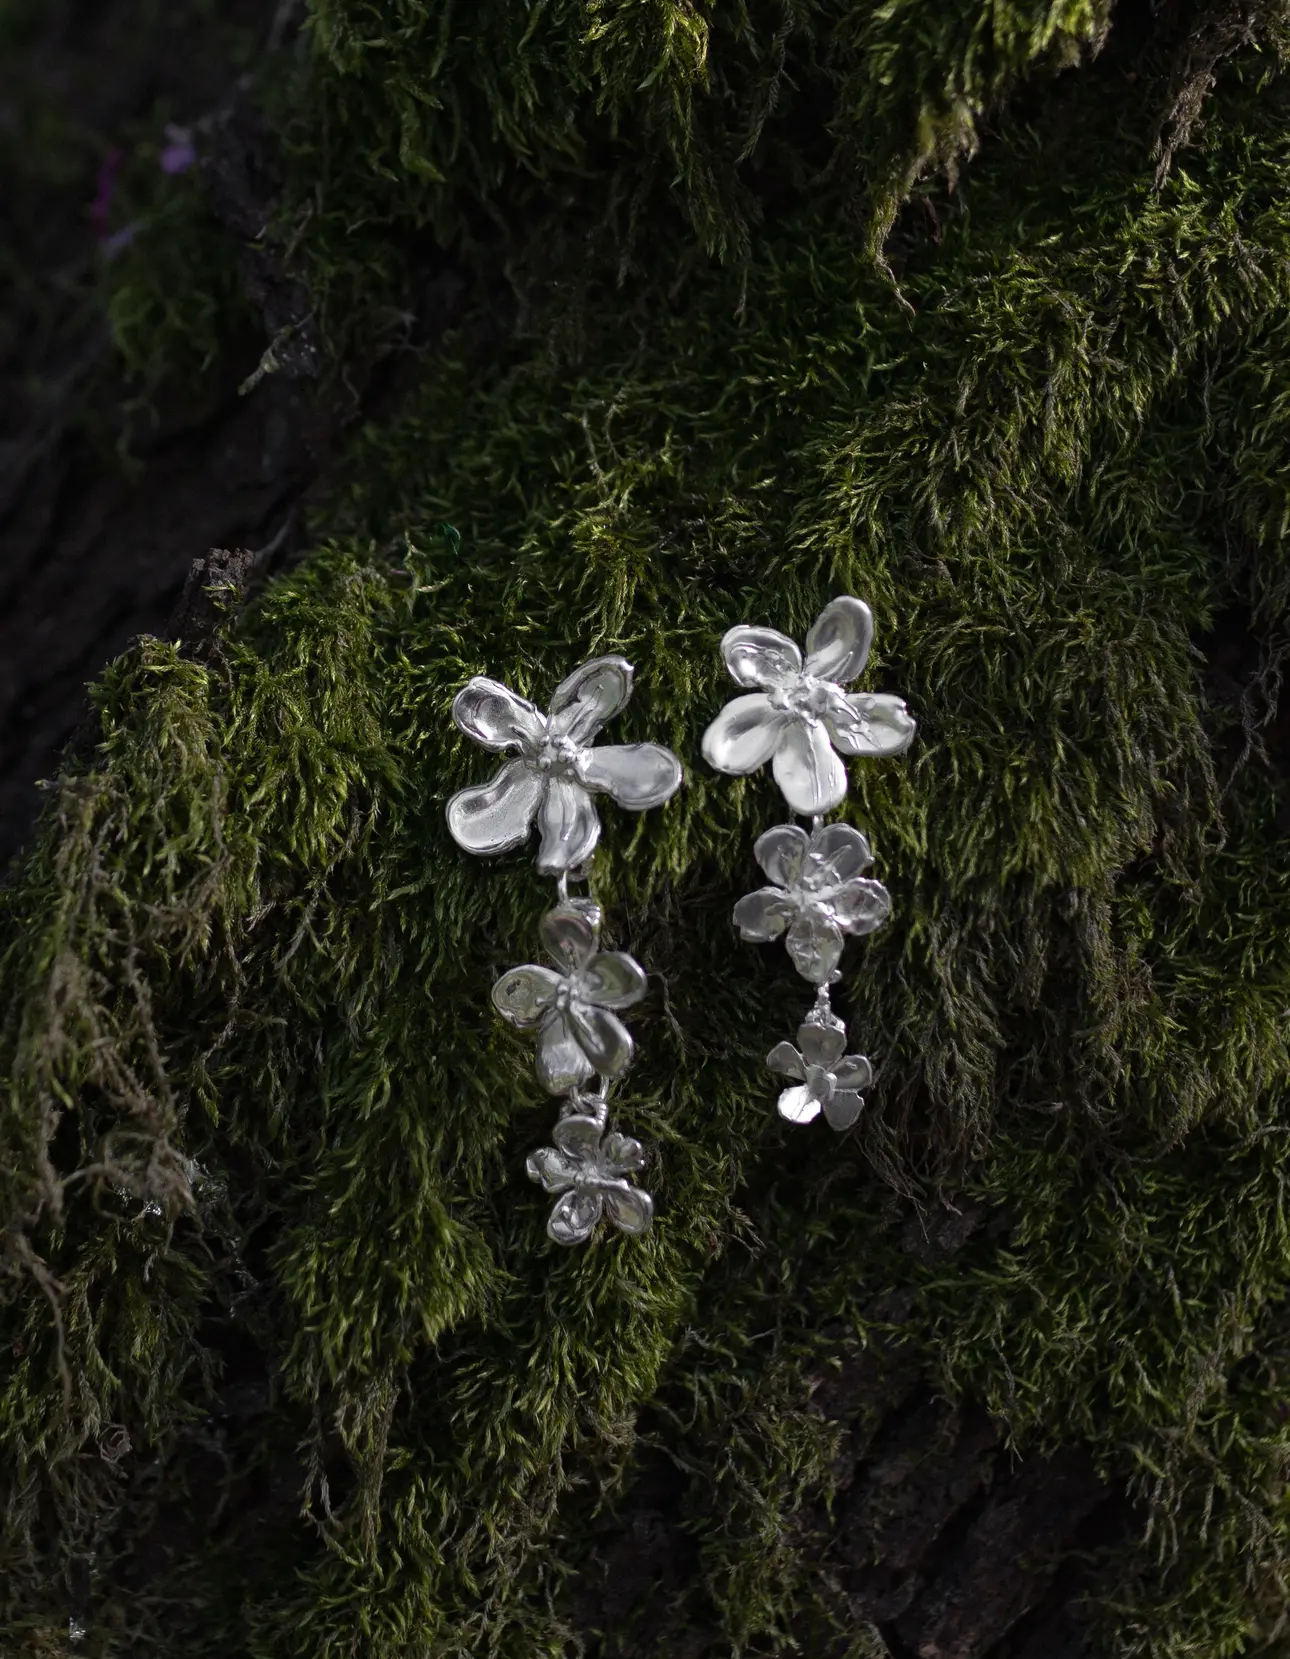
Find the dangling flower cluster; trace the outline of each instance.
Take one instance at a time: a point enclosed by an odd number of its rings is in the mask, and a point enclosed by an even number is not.
[[[646,1232],[652,1217],[652,1197],[624,1179],[644,1166],[645,1155],[638,1141],[608,1131],[606,1091],[630,1066],[634,1050],[632,1037],[618,1015],[646,995],[646,977],[638,962],[624,953],[598,950],[601,910],[589,899],[567,899],[542,917],[540,931],[555,968],[531,963],[508,970],[493,986],[492,1000],[499,1014],[513,1026],[537,1031],[536,1074],[549,1093],[568,1097],[553,1135],[554,1143],[528,1158],[527,1173],[549,1192],[561,1194],[548,1220],[548,1233],[557,1243],[576,1244],[587,1239],[605,1212],[624,1233]],[[597,1078],[599,1091],[588,1098],[581,1090]]]
[[[515,753],[488,784],[458,791],[447,805],[448,828],[459,845],[478,854],[498,854],[525,843],[535,824],[540,834],[537,868],[560,879],[560,900],[539,925],[552,966],[527,963],[504,972],[492,989],[493,1007],[511,1026],[536,1032],[536,1075],[549,1094],[566,1097],[551,1145],[529,1156],[529,1177],[558,1198],[548,1220],[548,1236],[563,1245],[585,1242],[605,1214],[624,1233],[639,1235],[649,1229],[653,1208],[650,1195],[627,1178],[643,1169],[647,1157],[639,1142],[608,1128],[608,1092],[632,1062],[634,1041],[619,1015],[646,995],[646,974],[632,956],[598,948],[602,911],[591,899],[568,896],[568,881],[583,878],[601,832],[593,795],[606,792],[620,805],[637,812],[663,803],[679,788],[683,773],[674,753],[654,743],[593,748],[592,739],[631,696],[633,669],[619,656],[589,661],[558,686],[547,715],[496,681],[476,676],[457,694],[452,716],[461,730],[489,749]]]
[[[842,803],[848,790],[844,756],[887,757],[905,751],[917,728],[901,698],[842,690],[864,670],[873,636],[873,614],[861,600],[842,595],[823,609],[807,636],[805,660],[794,640],[768,627],[739,626],[726,633],[720,647],[730,675],[741,686],[758,688],[732,700],[706,729],[701,752],[716,770],[745,776],[771,761],[774,778],[792,812],[813,819],[810,833],[791,823],[772,827],[755,843],[754,855],[771,884],[739,899],[732,916],[743,940],[763,943],[783,936],[796,971],[817,987],[817,1001],[798,1031],[798,1047],[781,1041],[767,1058],[770,1069],[794,1081],[780,1096],[778,1110],[789,1122],[807,1123],[822,1115],[835,1130],[844,1131],[857,1121],[874,1071],[863,1055],[846,1055],[846,1026],[831,1011],[829,987],[840,978],[838,966],[847,937],[868,934],[886,923],[892,907],[887,889],[863,873],[873,864],[868,839],[845,823],[824,824],[823,815]]]

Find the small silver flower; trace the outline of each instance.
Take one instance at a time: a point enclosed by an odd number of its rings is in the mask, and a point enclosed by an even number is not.
[[[609,656],[586,663],[559,684],[546,716],[499,682],[480,676],[473,677],[453,700],[452,719],[465,734],[492,751],[517,751],[488,784],[460,790],[447,804],[447,819],[453,839],[466,851],[487,855],[502,853],[526,842],[535,820],[541,836],[537,865],[542,872],[558,874],[579,868],[591,857],[600,836],[600,820],[590,797],[606,792],[621,806],[638,812],[663,803],[673,795],[683,779],[680,762],[670,750],[651,742],[593,748],[590,741],[630,699],[634,669],[624,658]]]
[[[811,1122],[823,1112],[829,1126],[840,1132],[854,1125],[865,1103],[860,1092],[872,1082],[874,1070],[865,1056],[844,1054],[846,1037],[844,1024],[830,1013],[807,1018],[798,1030],[798,1048],[785,1040],[776,1045],[767,1058],[768,1068],[795,1081],[797,1085],[784,1090],[778,1101],[778,1113],[789,1121],[800,1124]]]
[[[646,973],[628,954],[596,951],[600,910],[589,901],[571,900],[544,915],[539,928],[550,955],[564,972],[531,963],[508,970],[493,986],[492,1001],[503,1018],[519,1028],[539,1027],[536,1072],[547,1091],[559,1095],[575,1089],[595,1076],[616,1077],[626,1070],[634,1054],[632,1038],[614,1011],[636,1004],[647,992]]]
[[[902,752],[912,741],[917,727],[901,699],[890,695],[842,692],[841,685],[855,679],[865,667],[873,635],[873,617],[868,605],[853,597],[843,595],[825,607],[807,635],[805,663],[795,642],[770,627],[736,626],[724,636],[720,648],[730,674],[739,685],[760,688],[729,703],[706,730],[701,753],[716,770],[733,775],[749,774],[773,758],[774,778],[793,812],[816,816],[834,809],[846,797],[847,775],[841,756],[889,756]]]
[[[649,1193],[631,1186],[625,1176],[643,1169],[647,1158],[639,1142],[616,1132],[603,1133],[603,1123],[598,1116],[576,1114],[563,1117],[553,1129],[554,1146],[541,1148],[527,1159],[527,1173],[548,1192],[561,1194],[548,1219],[547,1232],[558,1244],[571,1245],[585,1241],[606,1211],[615,1226],[627,1234],[640,1235],[648,1231],[654,1211]]]
[[[779,825],[765,832],[755,844],[754,855],[773,885],[741,897],[732,915],[744,941],[767,942],[787,932],[786,947],[799,974],[818,986],[829,982],[844,949],[844,935],[862,936],[879,928],[890,915],[891,899],[884,886],[861,875],[873,862],[867,837],[849,825],[837,823],[819,827],[809,835],[796,825]]]

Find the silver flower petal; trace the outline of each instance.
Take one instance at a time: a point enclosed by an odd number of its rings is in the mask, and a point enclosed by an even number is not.
[[[891,914],[891,901],[889,893],[883,885],[867,878],[858,877],[844,883],[833,892],[829,901],[830,908],[839,926],[849,933],[858,936],[874,931],[884,924]]]
[[[546,722],[534,705],[501,683],[482,676],[475,676],[457,693],[452,706],[452,718],[461,731],[489,750],[500,751],[540,744],[544,735]]]
[[[599,1150],[602,1128],[602,1123],[597,1117],[585,1114],[571,1114],[560,1119],[553,1129],[553,1139],[560,1151],[574,1161],[573,1167],[580,1170],[596,1158]]]
[[[797,972],[811,983],[818,986],[826,984],[839,963],[845,943],[842,932],[828,916],[816,907],[799,909],[787,934],[786,947]]]
[[[642,1236],[649,1228],[652,1220],[653,1208],[651,1195],[624,1182],[620,1184],[607,1185],[600,1189],[609,1217],[620,1230],[632,1236]]]
[[[857,1121],[864,1104],[862,1097],[858,1092],[840,1089],[835,1091],[823,1106],[825,1118],[834,1130],[841,1132],[849,1128]]]
[[[865,668],[874,632],[873,614],[867,604],[852,596],[841,596],[826,605],[807,635],[805,672],[813,677],[844,683],[856,678]]]
[[[623,1175],[640,1171],[646,1166],[647,1154],[639,1141],[615,1131],[605,1135],[601,1156],[601,1162],[604,1168],[615,1175]]]
[[[865,753],[868,740],[868,724],[866,714],[856,707],[851,697],[836,685],[828,684],[822,692],[823,705],[819,710],[819,714],[839,752],[848,756]]]
[[[812,834],[802,870],[803,885],[813,890],[825,883],[839,884],[860,876],[872,863],[872,852],[867,838],[857,829],[845,823],[835,823],[822,826]]]
[[[539,927],[543,942],[552,957],[570,973],[582,967],[595,951],[600,915],[599,907],[586,900],[571,900],[557,906],[543,915]]]
[[[774,752],[773,770],[776,781],[790,808],[805,816],[820,815],[833,809],[845,798],[847,787],[846,768],[833,750],[828,731],[821,722],[793,720],[783,731]],[[729,709],[748,699],[735,699]]]
[[[591,957],[578,975],[578,999],[607,1009],[619,1009],[632,1006],[645,996],[647,989],[647,977],[640,965],[628,954],[617,952],[600,952]]]
[[[548,1235],[557,1243],[570,1246],[583,1242],[591,1235],[603,1212],[604,1198],[600,1191],[581,1191],[576,1189],[567,1192],[557,1202],[552,1211],[547,1224]]]
[[[579,1171],[579,1165],[556,1147],[543,1147],[531,1154],[526,1161],[526,1169],[530,1179],[540,1183],[546,1191],[553,1193],[563,1192],[575,1184]]]
[[[798,1031],[798,1046],[809,1067],[813,1065],[830,1070],[845,1050],[845,1028],[840,1020],[834,1018],[827,1024],[811,1021],[803,1022]]]
[[[781,887],[789,888],[796,884],[802,872],[808,849],[812,844],[806,832],[796,825],[777,825],[762,834],[754,845],[754,856],[768,878]]]
[[[678,790],[682,780],[682,769],[678,758],[667,748],[652,742],[601,747],[584,751],[580,759],[580,776],[589,789],[607,793],[621,806],[630,810],[641,811],[663,804]]]
[[[550,735],[566,737],[578,744],[587,744],[606,722],[622,710],[631,696],[634,670],[627,660],[618,656],[608,656],[585,663],[562,681],[552,697],[548,722]]]
[[[844,753],[872,757],[887,757],[901,753],[911,745],[917,730],[917,722],[910,716],[903,699],[885,694],[853,693],[846,699],[860,719],[859,731],[849,738]]]
[[[734,907],[733,920],[745,942],[767,942],[778,938],[796,915],[796,907],[792,899],[778,888],[763,888],[742,897]]]
[[[601,826],[594,804],[586,789],[572,779],[552,774],[545,779],[545,791],[537,816],[541,839],[537,860],[537,868],[544,873],[559,874],[579,868],[589,860],[599,840]]]
[[[511,760],[487,784],[466,788],[454,795],[447,804],[446,813],[449,830],[456,843],[466,851],[483,855],[497,854],[521,845],[527,838],[544,793],[543,779],[519,760]]]
[[[539,1081],[551,1094],[564,1094],[590,1080],[595,1074],[595,1068],[579,1043],[565,1014],[552,1012],[546,1016],[539,1034],[536,1059],[536,1071]]]
[[[780,1075],[799,1081],[804,1082],[806,1077],[806,1066],[802,1056],[792,1043],[784,1040],[775,1046],[767,1057],[766,1063],[768,1068]]]
[[[834,1075],[838,1089],[862,1092],[872,1084],[874,1073],[870,1061],[863,1055],[844,1055],[835,1065]]]
[[[511,1024],[525,1029],[537,1024],[554,1003],[562,977],[545,966],[529,964],[511,969],[498,979],[492,988],[492,1001],[498,1012]]]
[[[769,688],[800,672],[802,665],[801,651],[793,640],[776,630],[758,626],[742,625],[730,629],[722,639],[720,649],[731,677],[741,686]]]
[[[774,708],[764,691],[732,699],[705,730],[701,745],[702,755],[716,770],[732,775],[746,775],[756,770],[774,754],[789,718],[787,714]]]
[[[629,1067],[633,1054],[633,1041],[627,1029],[614,1013],[606,1009],[575,1002],[569,1006],[567,1016],[569,1025],[579,1048],[591,1068],[604,1077],[617,1077]]]
[[[804,1084],[787,1089],[781,1093],[777,1105],[778,1113],[787,1120],[796,1124],[803,1124],[811,1122],[821,1113],[821,1103]]]

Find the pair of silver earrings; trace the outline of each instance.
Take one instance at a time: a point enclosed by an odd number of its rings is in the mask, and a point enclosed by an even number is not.
[[[564,1097],[552,1141],[527,1159],[528,1176],[557,1198],[546,1228],[556,1242],[571,1246],[587,1239],[604,1216],[625,1233],[642,1235],[652,1220],[652,1197],[633,1181],[648,1161],[640,1143],[609,1125],[609,1093],[631,1064],[634,1041],[619,1015],[646,995],[646,972],[627,953],[599,950],[601,910],[589,897],[570,895],[569,882],[585,882],[601,828],[594,797],[603,793],[633,812],[661,805],[680,789],[684,773],[676,755],[659,744],[595,745],[594,738],[630,699],[634,669],[623,657],[607,655],[582,666],[557,686],[547,715],[500,683],[477,675],[456,696],[451,714],[459,729],[487,749],[512,755],[488,783],[459,791],[447,804],[448,829],[462,849],[485,857],[516,849],[539,830],[538,869],[558,882],[556,903],[539,922],[550,965],[526,964],[506,971],[492,988],[493,1007],[512,1026],[536,1032],[536,1076],[549,1094]],[[807,636],[805,658],[794,641],[774,629],[744,625],[729,630],[720,644],[726,668],[744,692],[724,708],[703,734],[702,755],[716,771],[747,776],[768,762],[791,813],[810,820],[810,832],[793,823],[775,825],[758,838],[753,852],[770,884],[738,900],[733,918],[743,940],[764,942],[783,937],[796,970],[817,989],[815,1001],[797,1030],[797,1044],[780,1041],[766,1059],[770,1069],[789,1082],[777,1101],[782,1117],[799,1125],[821,1117],[839,1132],[856,1123],[874,1070],[865,1056],[847,1053],[846,1029],[829,1002],[845,940],[877,930],[891,914],[889,893],[864,873],[873,865],[868,840],[849,824],[824,822],[848,792],[844,758],[893,756],[909,748],[917,727],[899,697],[843,691],[864,670],[873,636],[873,614],[861,600],[845,595],[826,605]]]

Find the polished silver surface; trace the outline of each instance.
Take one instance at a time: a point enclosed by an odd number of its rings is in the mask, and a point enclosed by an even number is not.
[[[758,688],[731,701],[708,727],[701,742],[704,758],[717,770],[730,775],[749,775],[771,760],[774,778],[791,810],[806,817],[824,814],[839,805],[847,793],[847,775],[842,756],[882,757],[900,753],[911,744],[917,727],[902,700],[891,695],[843,692],[842,687],[859,676],[866,664],[873,635],[873,615],[862,600],[843,595],[826,606],[807,635],[805,661],[795,641],[771,628],[744,625],[729,629],[720,646],[730,676],[741,686]]]
[[[547,1222],[547,1234],[558,1244],[573,1245],[586,1241],[605,1214],[617,1229],[636,1237],[648,1231],[654,1211],[650,1194],[631,1185],[626,1177],[640,1171],[646,1163],[645,1151],[635,1139],[607,1129],[601,1113],[570,1113],[558,1120],[553,1132],[554,1146],[540,1148],[526,1160],[529,1177],[550,1193],[560,1194]]]
[[[652,743],[594,747],[592,739],[630,700],[633,668],[624,658],[610,655],[584,664],[557,687],[547,715],[499,682],[477,675],[455,696],[451,715],[461,731],[489,750],[515,753],[487,783],[460,790],[447,804],[447,821],[454,840],[465,850],[482,855],[496,855],[523,845],[536,824],[540,836],[538,870],[557,875],[585,867],[599,840],[601,825],[592,797],[603,792],[629,811],[641,811],[662,804],[676,792],[682,781],[681,763],[668,748]]]
[[[767,942],[785,935],[786,948],[799,974],[817,986],[829,983],[837,968],[847,935],[859,936],[878,929],[890,915],[891,899],[885,887],[861,874],[873,863],[867,838],[856,828],[840,823],[818,826],[811,834],[794,825],[779,825],[765,832],[755,844],[754,855],[773,885],[749,893],[736,904],[732,917],[745,942]]]
[[[580,1088],[594,1077],[617,1078],[629,1067],[633,1053],[632,1037],[616,1013],[638,1002],[646,993],[646,976],[637,962],[623,953],[596,950],[599,913],[594,905],[572,900],[542,917],[542,937],[558,969],[530,963],[511,969],[495,982],[491,996],[496,1009],[512,1026],[538,1029],[536,1070],[539,1081],[553,1095]]]
[[[817,1006],[799,1028],[797,1046],[782,1040],[766,1057],[769,1069],[795,1083],[780,1094],[777,1109],[782,1117],[795,1124],[807,1124],[822,1114],[831,1127],[841,1133],[857,1121],[864,1104],[862,1092],[873,1081],[873,1069],[867,1057],[845,1053],[846,1041],[845,1025],[824,1006]]]

